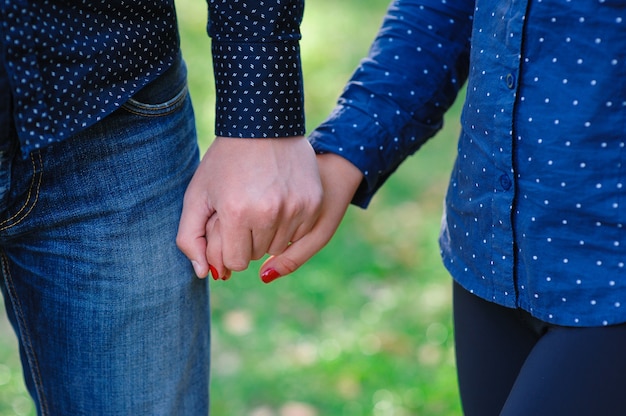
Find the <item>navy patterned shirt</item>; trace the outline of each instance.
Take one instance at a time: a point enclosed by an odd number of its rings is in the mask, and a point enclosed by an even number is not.
[[[0,139],[5,139],[12,125],[20,140],[22,153],[25,157],[30,151],[67,138],[96,123],[118,108],[135,93],[169,68],[180,54],[174,0],[122,0],[100,1],[78,0],[0,0],[0,31],[2,43],[0,58]],[[298,44],[300,37],[299,26],[303,11],[303,0],[209,0],[208,32],[212,36],[217,94],[217,135],[237,137],[279,137],[304,134],[303,98]]]
[[[601,326],[626,322],[626,190],[626,76],[626,0],[397,0],[393,4],[369,55],[358,68],[330,118],[310,136],[317,151],[341,154],[362,170],[365,179],[353,202],[364,206],[394,169],[440,128],[443,115],[467,78],[467,94],[463,109],[457,159],[450,179],[440,242],[445,265],[458,282],[476,295],[504,306],[522,308],[545,322],[568,326]]]

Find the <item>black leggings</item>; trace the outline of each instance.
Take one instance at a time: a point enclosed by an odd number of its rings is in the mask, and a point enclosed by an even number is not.
[[[465,416],[489,416],[493,415],[514,416],[527,416],[626,415],[626,324],[594,328],[578,328],[549,325],[520,310],[505,308],[478,298],[455,283],[454,290],[454,311],[457,366],[461,397]]]

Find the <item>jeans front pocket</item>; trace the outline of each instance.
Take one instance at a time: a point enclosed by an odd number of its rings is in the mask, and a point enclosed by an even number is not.
[[[174,63],[168,70],[138,92],[125,103],[122,105],[122,109],[136,115],[151,117],[167,115],[179,109],[184,103],[188,93],[186,74],[186,67],[182,58],[179,56]]]

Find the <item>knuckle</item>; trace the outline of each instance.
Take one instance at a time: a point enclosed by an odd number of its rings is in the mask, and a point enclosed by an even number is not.
[[[288,244],[276,245],[278,244],[272,244],[269,249],[268,248],[267,254],[274,256],[280,255],[281,254],[288,248]]]
[[[287,256],[283,256],[285,257],[282,257],[282,265],[288,273],[292,273],[297,270],[300,266],[296,261],[292,259]]]
[[[241,203],[230,203],[224,205],[222,209],[218,211],[223,221],[226,222],[230,220],[237,222],[246,217],[246,210]]]
[[[254,203],[233,203],[228,205],[225,209],[224,215],[222,215],[223,220],[226,221],[230,220],[232,224],[244,224],[253,223],[266,224],[275,222],[278,217],[279,217],[281,209],[279,203],[273,200],[269,200],[265,199],[257,201]]]
[[[257,204],[257,211],[261,217],[267,220],[272,221],[279,217],[281,210],[281,204],[278,198],[265,198]]]
[[[179,234],[177,234],[175,241],[177,246],[181,251],[186,252],[189,246],[186,239],[183,235]]]
[[[308,214],[316,212],[321,208],[323,195],[321,191],[317,192],[313,191],[308,193],[299,201],[297,206],[298,212]]]
[[[260,252],[258,253],[253,253],[252,258],[252,260],[258,260],[262,258],[265,254],[265,253]]]
[[[246,270],[248,267],[248,262],[236,260],[231,260],[229,261],[225,260],[224,263],[224,267],[227,269],[238,272]]]

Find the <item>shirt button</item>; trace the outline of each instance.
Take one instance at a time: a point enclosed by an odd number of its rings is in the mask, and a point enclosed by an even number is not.
[[[515,75],[511,74],[513,73],[508,73],[506,76],[505,81],[506,79],[506,84],[509,89],[513,89],[515,86]]]
[[[504,174],[500,176],[499,180],[500,184],[505,191],[510,189],[512,185],[512,182],[510,178],[507,174]]]

